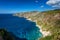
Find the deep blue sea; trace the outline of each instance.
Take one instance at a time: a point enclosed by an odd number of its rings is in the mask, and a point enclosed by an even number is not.
[[[40,37],[41,37],[42,34],[41,33],[39,30],[40,30],[36,25],[36,23],[28,20],[26,18],[14,16],[11,14],[0,14],[0,29],[4,29],[3,28],[10,32],[11,32],[18,37],[23,38],[27,38],[29,40],[36,40]]]

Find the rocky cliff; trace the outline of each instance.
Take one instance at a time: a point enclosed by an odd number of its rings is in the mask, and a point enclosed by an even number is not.
[[[40,40],[60,40],[60,9],[55,9],[57,10],[52,10],[41,12],[31,12],[19,13],[13,15],[15,16],[24,17],[28,19],[30,18],[31,20],[37,22],[37,26],[38,24],[42,29],[44,31],[48,32],[48,30],[51,34],[52,35],[48,35],[46,36],[41,38]]]

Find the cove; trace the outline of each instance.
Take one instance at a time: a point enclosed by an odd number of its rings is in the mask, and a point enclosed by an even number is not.
[[[0,29],[4,29],[3,28],[7,30],[9,32],[11,32],[15,35],[20,38],[27,38],[29,40],[36,40],[42,36],[41,32],[38,30],[40,30],[36,25],[36,23],[28,20],[26,18],[14,16],[11,14],[0,14]]]

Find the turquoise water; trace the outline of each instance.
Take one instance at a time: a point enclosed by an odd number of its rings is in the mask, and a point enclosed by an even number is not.
[[[27,38],[29,40],[36,40],[43,35],[41,33],[39,30],[41,30],[37,27],[35,22],[30,21],[25,18],[22,17],[12,16],[12,14],[0,14],[0,29],[4,28],[5,29],[10,32],[11,32],[17,36],[18,37],[23,38]]]

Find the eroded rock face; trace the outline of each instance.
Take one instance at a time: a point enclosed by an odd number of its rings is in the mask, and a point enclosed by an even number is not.
[[[49,27],[47,26],[51,26],[51,27],[60,25],[60,24],[56,22],[60,22],[59,19],[60,21],[60,13],[52,14],[54,13],[50,14],[45,13],[44,15],[45,15],[43,19],[42,17],[42,22],[45,27],[46,25],[48,30]]]
[[[60,36],[59,38],[60,32],[60,11],[59,14],[57,10],[57,13],[55,10],[54,12],[50,12],[49,14],[49,12],[45,13],[42,14],[40,22],[40,25],[42,25],[42,29],[46,31],[50,31],[51,35],[49,37],[49,35],[45,37],[40,39],[41,40],[48,40],[46,39],[52,40],[60,40]],[[49,39],[49,38],[50,38],[51,39]]]

